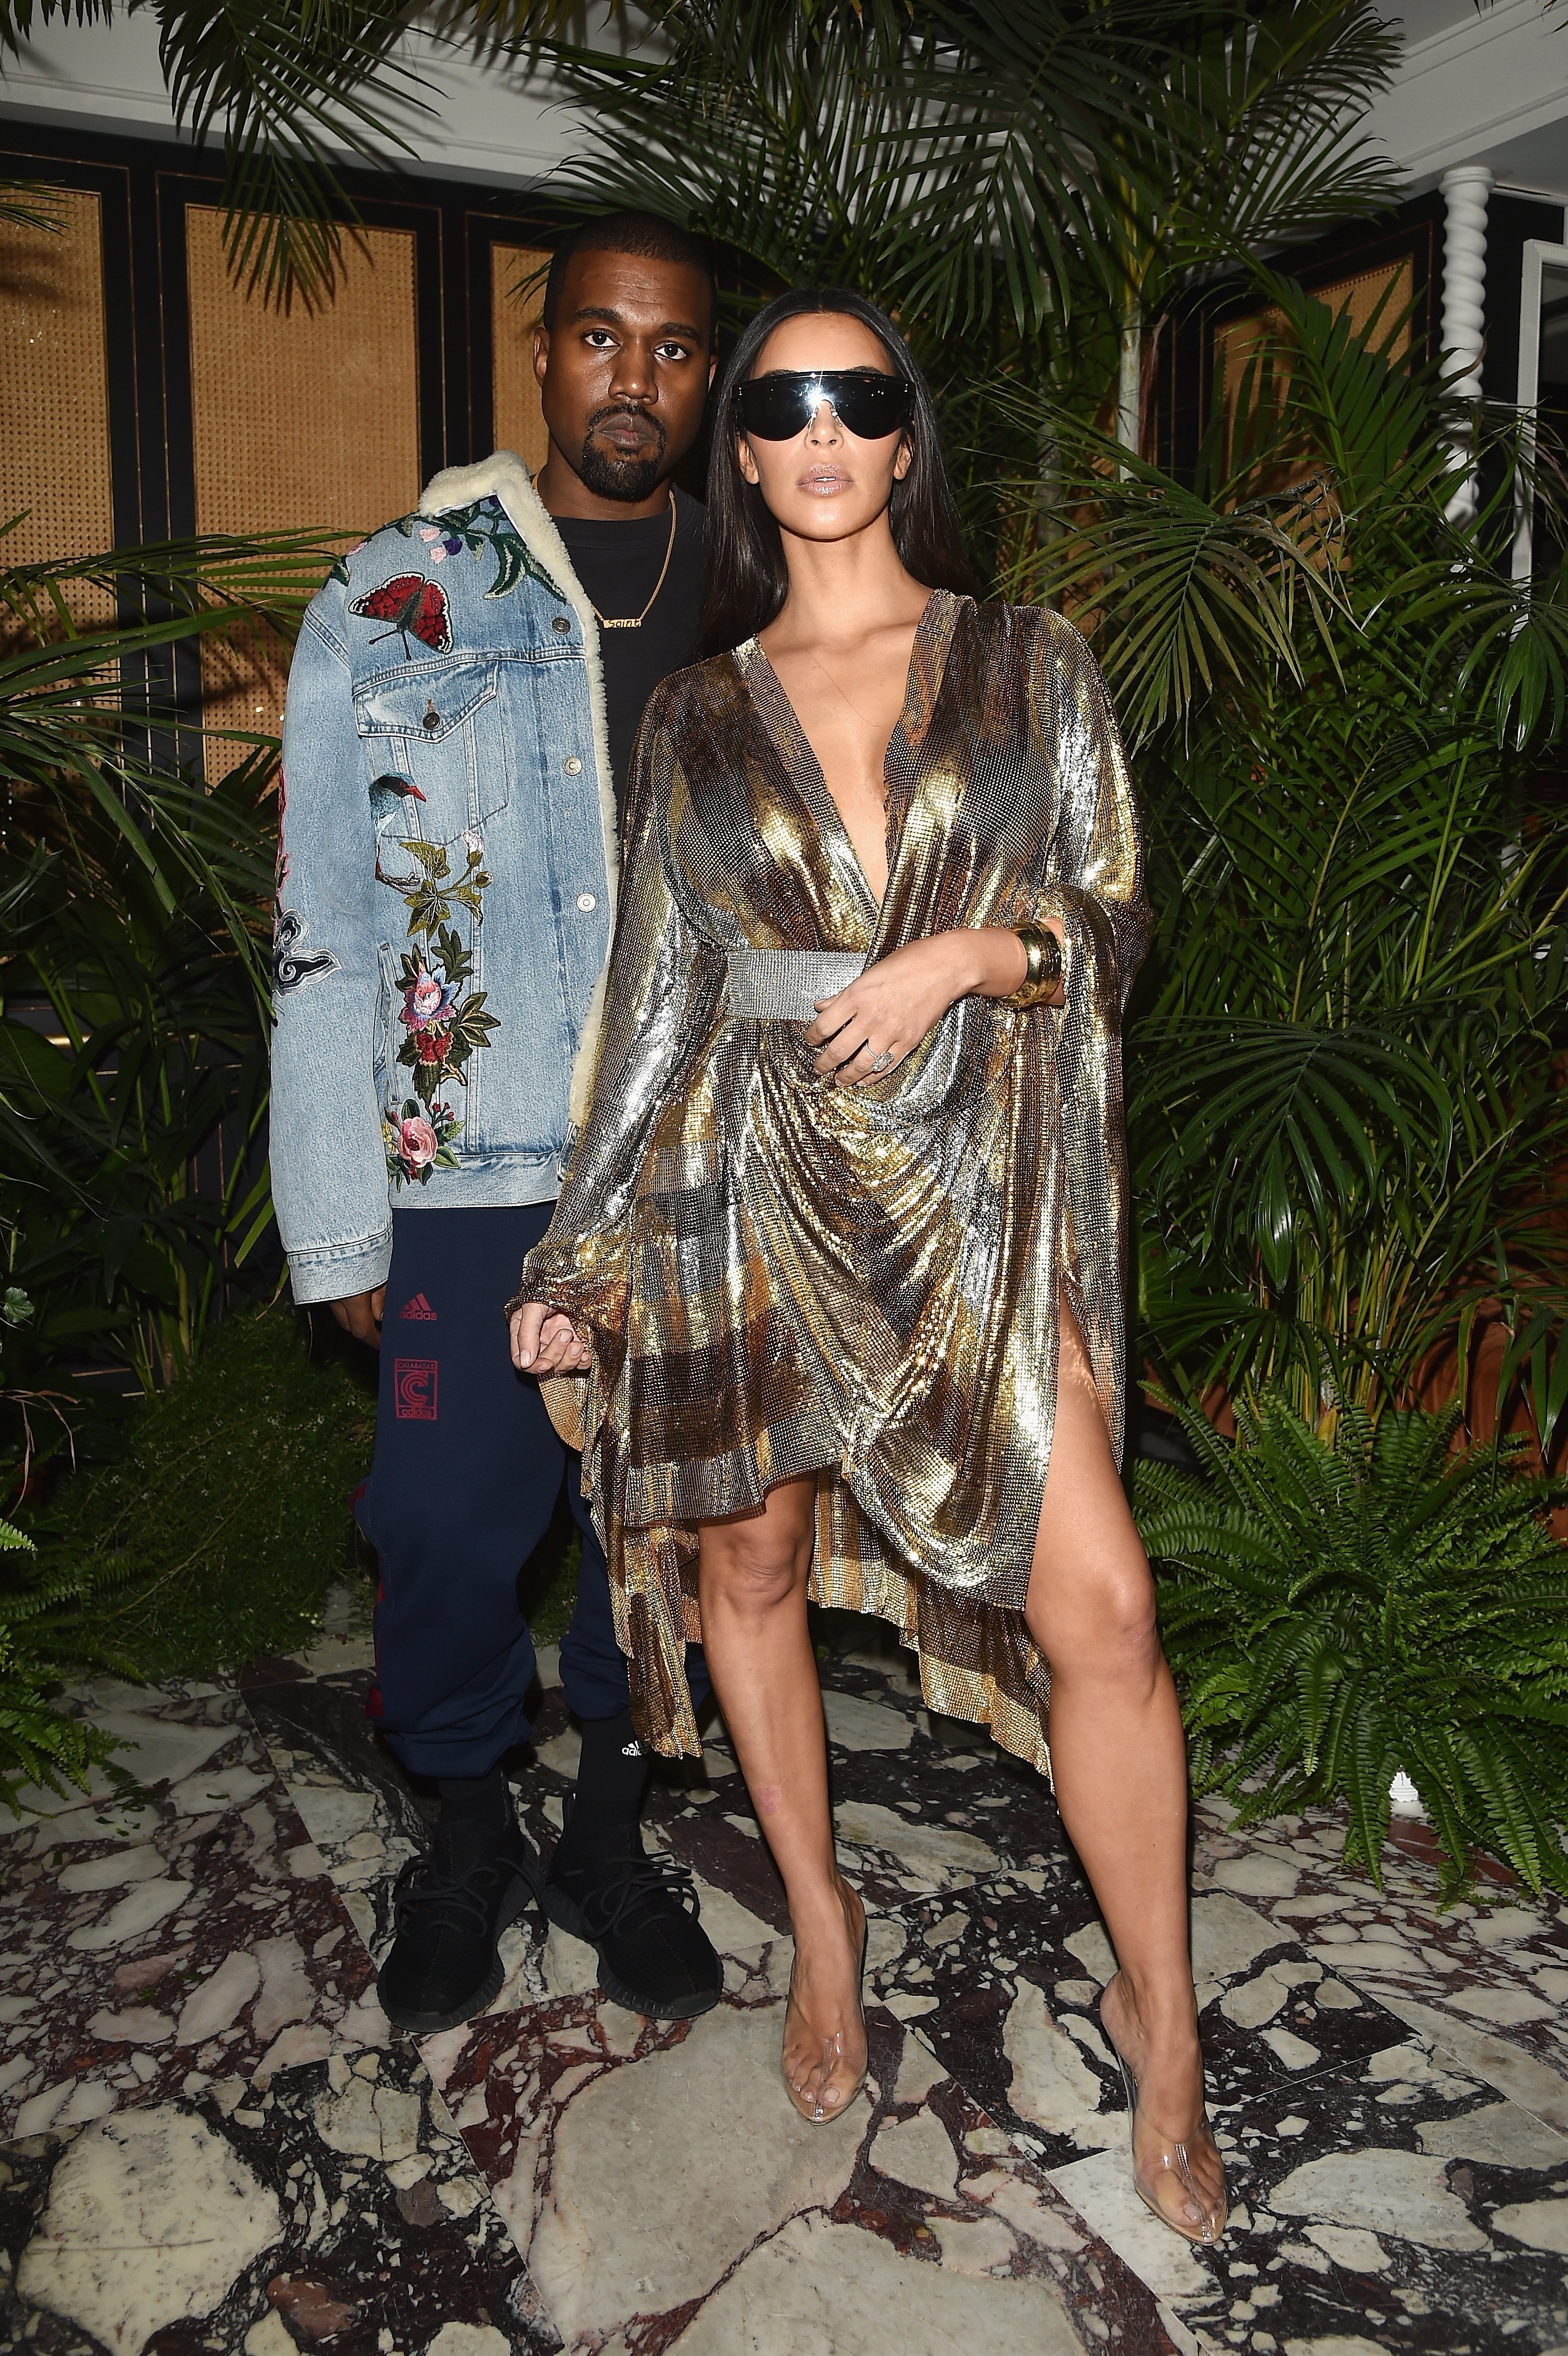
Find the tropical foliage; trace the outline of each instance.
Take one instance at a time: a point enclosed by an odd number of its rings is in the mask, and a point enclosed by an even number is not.
[[[1368,0],[660,0],[586,37],[565,0],[443,0],[421,22],[439,38],[523,62],[592,116],[554,192],[587,212],[640,204],[707,232],[726,251],[732,317],[786,282],[848,281],[894,310],[936,386],[976,546],[1010,593],[1062,605],[1104,661],[1132,736],[1160,928],[1128,1031],[1142,1350],[1183,1398],[1235,1403],[1233,1448],[1183,1409],[1208,1486],[1146,1468],[1145,1527],[1170,1564],[1166,1618],[1205,1772],[1256,1812],[1307,1794],[1350,1801],[1354,1847],[1375,1869],[1396,1765],[1419,1783],[1456,1868],[1467,1841],[1505,1855],[1533,1887],[1556,1881],[1564,1737],[1539,1595],[1562,1596],[1518,1451],[1444,1468],[1455,1419],[1416,1417],[1408,1405],[1447,1352],[1462,1388],[1483,1322],[1501,1318],[1500,1406],[1520,1383],[1549,1456],[1568,1392],[1568,1251],[1551,1199],[1563,1163],[1564,834],[1541,775],[1568,696],[1568,605],[1561,584],[1511,577],[1516,490],[1562,519],[1551,453],[1521,447],[1515,421],[1457,409],[1437,372],[1410,362],[1406,322],[1390,311],[1356,328],[1254,261],[1395,192],[1360,126],[1394,54]],[[40,862],[13,878],[63,1045],[10,1051],[76,1239],[70,1290],[30,1237],[17,1237],[16,1280],[38,1303],[15,1350],[113,1329],[151,1380],[188,1364],[216,1269],[249,1228],[234,1198],[197,1206],[172,1176],[227,1073],[225,1118],[241,1169],[260,1099],[244,998],[266,751],[210,798],[98,682],[111,648],[59,683],[71,732],[85,732],[84,766],[50,750],[39,859],[136,907],[136,978]],[[180,119],[224,136],[233,266],[266,299],[328,294],[352,209],[339,160],[392,154],[427,93],[401,0],[119,0],[155,6]],[[1164,337],[1222,274],[1259,310],[1192,468],[1163,475],[1144,457],[1147,393]],[[0,47],[61,10],[101,21],[116,0],[0,0]],[[71,637],[59,613],[27,643],[43,663]],[[208,627],[209,605],[180,587],[173,618]]]
[[[216,630],[286,626],[324,561],[308,541],[287,537],[267,544],[220,540],[0,570],[0,784],[7,801],[0,1019],[0,1151],[9,1278],[30,1311],[7,1340],[5,1387],[27,1452],[63,1441],[62,1360],[80,1355],[129,1359],[147,1390],[171,1380],[195,1355],[259,1172],[253,1150],[265,1101],[264,949],[271,878],[272,744],[260,741],[218,788],[205,787],[193,766],[200,740],[183,745],[168,664]],[[198,1192],[192,1183],[196,1155],[221,1130],[224,1177]],[[92,603],[118,618],[84,625],[76,617]]]
[[[1520,455],[1511,420],[1493,426],[1480,459],[1489,495],[1471,524],[1448,519],[1463,466],[1439,374],[1403,362],[1402,319],[1353,333],[1347,316],[1271,279],[1274,329],[1239,390],[1235,432],[1218,416],[1193,481],[1179,484],[1139,462],[1109,477],[1099,436],[1056,421],[1076,524],[1019,565],[1023,588],[1083,606],[1134,737],[1152,816],[1160,945],[1133,1043],[1132,1130],[1144,1222],[1144,1306],[1149,1339],[1168,1370],[1200,1387],[1277,1374],[1304,1414],[1330,1419],[1340,1399],[1377,1412],[1409,1389],[1445,1336],[1467,1361],[1469,1328],[1484,1303],[1500,1304],[1519,1344],[1504,1357],[1504,1390],[1528,1359],[1539,1440],[1551,1450],[1568,1364],[1554,1349],[1568,1299],[1568,1248],[1552,1203],[1568,1145],[1568,1104],[1560,1087],[1568,875],[1561,819],[1538,782],[1537,756],[1560,727],[1568,665],[1568,610],[1558,583],[1516,584],[1509,568]],[[1540,464],[1533,495],[1549,504],[1555,486]]]
[[[1237,1406],[1238,1440],[1226,1442],[1195,1408],[1180,1413],[1200,1474],[1149,1462],[1137,1467],[1137,1502],[1143,1535],[1162,1573],[1162,1631],[1173,1669],[1185,1688],[1195,1784],[1234,1799],[1240,1822],[1339,1800],[1349,1808],[1347,1854],[1380,1881],[1393,1776],[1403,1771],[1415,1785],[1442,1847],[1451,1884],[1463,1882],[1472,1845],[1503,1858],[1530,1890],[1568,1891],[1568,1553],[1543,1527],[1542,1507],[1564,1488],[1521,1471],[1522,1442],[1452,1454],[1457,1406],[1438,1416],[1390,1410],[1376,1427],[1362,1410],[1343,1410],[1331,1440],[1316,1432],[1275,1388]]]

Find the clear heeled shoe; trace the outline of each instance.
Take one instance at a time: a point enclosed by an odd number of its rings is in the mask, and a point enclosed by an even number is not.
[[[1194,2136],[1189,2140],[1166,2136],[1140,2112],[1137,2080],[1129,2063],[1120,2051],[1104,2019],[1102,1996],[1099,2025],[1119,2065],[1125,2093],[1135,2190],[1150,2211],[1172,2231],[1194,2244],[1212,2247],[1225,2233],[1228,2219],[1228,2189],[1221,2161],[1221,2191],[1217,2202],[1211,2204],[1194,2179],[1189,2148],[1200,2138],[1214,2144],[1206,2109],[1201,2113]],[[1174,2180],[1181,2199],[1197,2210],[1201,2222],[1189,2226],[1160,2202],[1156,2186],[1167,2175]],[[1144,2151],[1140,2154],[1140,2123],[1144,2128]]]
[[[828,2123],[848,2114],[865,2082],[869,2070],[869,2056],[831,2108],[824,2105],[820,2095],[836,2079],[837,2071],[844,2062],[844,2032],[840,2030],[824,2040],[816,2072],[817,2094],[814,2099],[802,2098],[790,2079],[783,2052],[781,2069],[788,2098],[799,2115],[814,2124]],[[869,1922],[862,1904],[862,1924],[857,1979],[857,2004],[863,2029],[863,1983],[869,1941]],[[788,2048],[791,2018],[795,2006],[793,1965],[784,2017],[784,2053]]]

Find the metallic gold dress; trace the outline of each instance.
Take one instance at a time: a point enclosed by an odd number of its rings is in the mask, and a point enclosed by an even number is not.
[[[759,1505],[771,1485],[817,1474],[817,1537],[810,1591],[820,1603],[881,1615],[915,1648],[929,1706],[988,1725],[1009,1750],[1043,1766],[1046,1674],[1021,1616],[1053,1435],[1060,1297],[1077,1313],[1118,1455],[1122,1430],[1124,1169],[1119,1017],[1148,931],[1136,813],[1115,725],[1097,668],[1077,631],[1053,614],[936,592],[916,632],[906,701],[887,754],[889,884],[879,910],[791,703],[755,642],[674,676],[654,696],[637,741],[622,903],[591,1095],[549,1232],[526,1260],[521,1294],[565,1309],[593,1342],[592,1372],[544,1385],[557,1430],[584,1454],[584,1483],[605,1547],[638,1729],[664,1753],[697,1751],[683,1644],[699,1637],[696,1524]],[[965,996],[887,1079],[846,1091],[817,1076],[798,1022],[749,1014],[789,961],[756,953],[840,951],[846,972],[913,940],[962,926],[1012,926],[1048,915],[1064,924],[1066,1007],[1023,1012]]]

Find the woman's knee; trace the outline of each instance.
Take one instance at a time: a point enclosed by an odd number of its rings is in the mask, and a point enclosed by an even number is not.
[[[748,1613],[764,1612],[804,1600],[809,1577],[813,1535],[809,1518],[793,1506],[793,1500],[784,1500],[759,1515],[703,1527],[699,1574],[702,1597]]]
[[[1032,1633],[1057,1674],[1073,1669],[1099,1676],[1147,1677],[1157,1671],[1161,1657],[1154,1580],[1142,1558],[1099,1568],[1089,1576],[1053,1578],[1047,1567],[1037,1565],[1026,1613]]]

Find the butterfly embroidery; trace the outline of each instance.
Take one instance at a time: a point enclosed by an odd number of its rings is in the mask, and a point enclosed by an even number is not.
[[[403,639],[405,658],[412,658],[408,640],[410,632],[434,653],[443,655],[451,650],[453,642],[446,595],[441,587],[415,573],[391,578],[366,594],[351,602],[350,610],[356,616],[391,622],[392,628],[370,641],[377,644],[384,637],[399,634]]]

